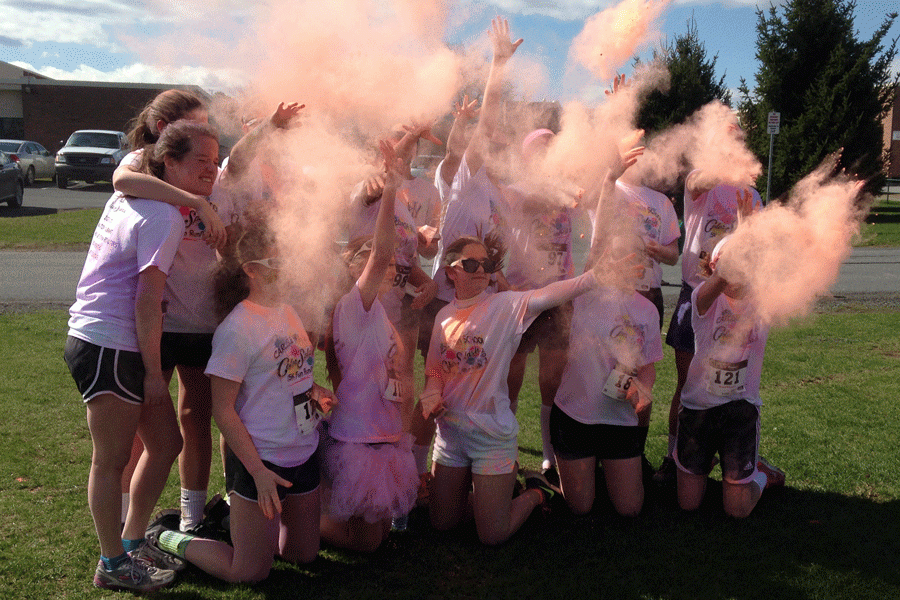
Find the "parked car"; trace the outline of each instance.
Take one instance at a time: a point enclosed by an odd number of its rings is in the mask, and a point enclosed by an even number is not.
[[[80,130],[72,133],[63,147],[57,152],[55,161],[57,184],[59,188],[66,188],[70,180],[79,180],[88,183],[93,183],[100,180],[111,181],[113,173],[121,160],[128,152],[127,139],[125,133],[119,131],[97,130]]]
[[[24,177],[18,163],[11,158],[7,153],[0,151],[0,202],[6,202],[11,207],[21,207],[23,203],[24,193]]]
[[[53,156],[40,144],[30,141],[1,139],[0,144],[0,151],[6,152],[14,161],[18,162],[24,176],[26,186],[31,186],[36,179],[53,179],[55,175],[55,161]]]

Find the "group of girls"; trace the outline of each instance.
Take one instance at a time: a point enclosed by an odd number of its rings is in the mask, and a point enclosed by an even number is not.
[[[262,217],[275,206],[244,206],[236,190],[255,189],[254,149],[261,138],[287,125],[302,107],[283,104],[236,145],[224,170],[217,168],[218,140],[200,100],[177,89],[162,93],[139,117],[131,139],[137,149],[116,171],[113,194],[96,229],[71,312],[65,358],[85,402],[93,448],[88,497],[102,551],[93,582],[103,588],[149,591],[171,583],[187,561],[224,580],[258,582],[267,576],[276,555],[293,562],[313,561],[322,539],[336,546],[371,552],[385,540],[393,520],[405,516],[422,496],[426,480],[431,525],[445,531],[473,516],[479,539],[489,545],[506,541],[538,507],[560,492],[574,513],[587,513],[593,506],[597,460],[601,462],[613,505],[620,514],[637,515],[643,504],[642,464],[657,362],[662,356],[657,298],[659,276],[644,277],[648,260],[670,262],[677,237],[659,210],[643,210],[640,237],[606,226],[627,213],[617,182],[644,150],[631,148],[582,199],[595,210],[592,252],[584,274],[573,276],[570,209],[546,201],[546,190],[525,181],[506,188],[497,169],[497,113],[505,66],[523,40],[511,41],[506,20],[492,21],[493,58],[478,122],[471,135],[466,133],[476,102],[460,102],[434,186],[412,177],[409,165],[419,138],[433,139],[428,125],[414,124],[380,146],[383,170],[358,186],[351,198],[351,241],[345,250],[348,288],[334,307],[324,345],[333,392],[313,382],[314,345],[296,310],[282,298],[281,271],[290,267]],[[558,465],[559,486],[535,472],[516,496],[518,466],[516,402],[529,333],[541,348],[542,426],[545,466]],[[195,535],[206,498],[212,453],[211,417],[222,432],[226,485],[230,498],[230,544]],[[742,378],[746,385],[721,384],[710,392],[717,399],[737,395],[756,408],[764,332],[758,326],[749,334],[750,358],[716,358],[718,373]],[[697,507],[716,445],[678,439],[679,498],[686,509]],[[739,292],[715,275],[694,292],[693,307],[699,323],[739,313]],[[146,527],[177,456],[182,484],[182,520],[179,530]],[[704,362],[681,391],[685,406],[696,412],[682,426],[701,439],[721,424],[704,420],[705,405],[691,390],[708,384]],[[523,154],[538,160],[554,135],[540,129],[524,139]],[[413,361],[416,344],[424,353],[426,380],[415,410]],[[756,448],[747,424],[739,456],[722,457],[723,467],[755,457]],[[729,486],[759,485],[756,468],[727,474]],[[760,495],[755,487],[745,494],[753,503],[725,504],[731,514],[746,514]],[[168,393],[168,380],[178,369],[178,417]],[[419,267],[419,255],[437,257],[431,278]],[[510,242],[510,282],[503,276],[504,242]],[[423,475],[433,436],[431,477]]]

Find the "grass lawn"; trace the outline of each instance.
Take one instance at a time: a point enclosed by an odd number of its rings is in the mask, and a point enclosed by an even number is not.
[[[650,488],[644,512],[638,519],[617,519],[606,501],[598,501],[592,514],[576,519],[558,505],[550,516],[535,514],[509,542],[495,549],[479,546],[472,525],[446,535],[430,530],[424,510],[413,512],[407,532],[393,535],[372,557],[324,548],[313,565],[298,567],[278,562],[268,580],[256,586],[233,586],[215,580],[192,568],[156,597],[192,599],[491,598],[728,599],[900,599],[900,455],[898,449],[900,414],[900,313],[851,310],[820,314],[771,335],[763,375],[762,453],[788,472],[788,487],[767,491],[751,517],[739,522],[723,516],[719,483],[712,481],[705,505],[694,515],[677,510],[673,490]],[[85,499],[91,447],[82,404],[62,359],[66,314],[60,311],[0,315],[1,359],[0,398],[0,598],[115,598],[90,586],[99,548]],[[667,348],[659,373],[647,455],[655,465],[665,450],[666,415],[675,377],[671,350]],[[540,460],[537,394],[533,369],[528,375],[520,404],[520,456],[525,467],[537,467]],[[178,485],[174,469],[159,508],[177,507]],[[222,491],[222,476],[215,467],[210,489]]]
[[[0,219],[0,249],[14,250],[19,249],[25,250],[44,249],[51,247],[86,251],[103,209],[91,209],[63,211],[55,214],[23,217],[4,218]]]

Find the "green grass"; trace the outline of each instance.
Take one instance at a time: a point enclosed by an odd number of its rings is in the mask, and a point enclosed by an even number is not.
[[[35,216],[4,218],[0,219],[0,249],[13,250],[17,249],[30,250],[50,248],[65,249],[87,249],[103,209],[91,209],[65,211],[54,214]]]
[[[430,530],[424,511],[413,512],[408,532],[394,535],[372,557],[325,549],[314,564],[303,568],[278,562],[269,579],[257,586],[231,586],[191,569],[156,597],[189,599],[362,598],[442,598],[779,599],[880,599],[900,597],[900,461],[897,448],[900,413],[900,313],[849,311],[817,315],[771,335],[763,375],[762,453],[788,472],[788,488],[767,491],[751,517],[741,522],[723,516],[718,482],[712,481],[706,503],[695,515],[678,511],[672,491],[650,488],[644,514],[633,520],[617,518],[604,500],[587,517],[573,518],[563,507],[547,517],[536,515],[507,543],[497,549],[479,546],[472,525],[446,535]],[[0,315],[0,361],[4,366],[0,396],[0,598],[122,598],[93,589],[90,583],[99,550],[85,499],[90,447],[84,409],[62,360],[66,315],[59,310],[33,313]],[[647,454],[655,464],[664,452],[666,411],[675,376],[668,347],[659,374]],[[537,395],[533,370],[527,377],[520,406],[522,463],[536,468],[540,459]],[[159,508],[177,507],[178,482],[175,469]],[[211,490],[222,490],[222,475],[214,469]]]
[[[858,246],[900,246],[900,204],[896,201],[889,201],[881,200],[873,205],[866,220],[862,225],[858,238],[854,243]]]

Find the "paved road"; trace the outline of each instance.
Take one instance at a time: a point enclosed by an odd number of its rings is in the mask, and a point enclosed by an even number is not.
[[[25,188],[23,206],[18,209],[12,209],[4,205],[0,206],[0,218],[8,217],[29,216],[55,213],[62,210],[68,210],[90,208],[102,208],[113,192],[112,184],[106,183],[98,183],[89,185],[81,182],[71,185],[65,190],[58,189],[55,183],[48,181],[36,181],[35,186]]]
[[[86,252],[26,252],[0,251],[0,306],[37,304],[51,306],[66,306],[71,303],[85,257]],[[842,266],[839,277],[831,291],[834,296],[857,296],[863,294],[900,296],[900,247],[855,249]],[[51,182],[38,182],[37,186],[26,189],[23,209],[0,208],[0,218],[36,214],[46,214],[64,210],[100,207],[104,206],[112,191],[110,184],[78,184],[66,190],[60,190]],[[666,303],[671,306],[677,298],[680,282],[680,265],[670,267],[663,265],[663,279],[671,284],[663,287]]]

